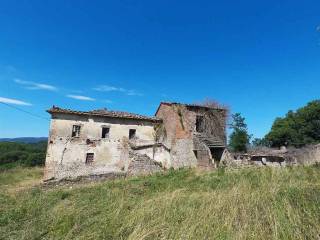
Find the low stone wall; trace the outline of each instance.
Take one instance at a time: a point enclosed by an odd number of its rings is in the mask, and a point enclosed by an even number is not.
[[[304,165],[310,165],[320,163],[320,144],[316,145],[312,145],[301,148],[293,148],[277,150],[277,149],[264,148],[260,150],[255,150],[251,152],[245,154],[241,153],[230,153],[225,156],[224,162],[226,166],[245,166],[249,165],[264,166],[281,166]]]
[[[290,149],[288,149],[288,153],[295,158],[296,164],[303,165],[310,165],[318,163],[320,163],[320,144],[316,144],[318,145],[312,145],[308,146],[298,149],[294,148]]]

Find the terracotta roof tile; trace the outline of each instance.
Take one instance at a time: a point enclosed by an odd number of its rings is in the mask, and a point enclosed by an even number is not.
[[[155,117],[153,117],[145,116],[133,113],[126,112],[120,111],[110,111],[106,109],[101,109],[89,111],[79,111],[67,109],[60,108],[56,106],[54,106],[48,110],[46,111],[51,114],[57,113],[61,113],[79,115],[95,116],[106,117],[116,118],[131,119],[144,120],[148,121],[157,122],[161,121],[161,120]]]

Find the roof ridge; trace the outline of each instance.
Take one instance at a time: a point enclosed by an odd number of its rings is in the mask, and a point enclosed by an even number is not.
[[[89,115],[94,116],[109,117],[118,118],[131,119],[144,120],[157,122],[162,120],[158,118],[151,116],[147,116],[139,114],[123,111],[116,111],[104,109],[100,109],[88,111],[82,111],[67,109],[62,108],[55,106],[54,106],[46,111],[51,114],[56,113],[74,114],[77,115]]]

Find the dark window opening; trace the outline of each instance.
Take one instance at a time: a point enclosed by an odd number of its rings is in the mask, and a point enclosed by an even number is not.
[[[133,139],[136,138],[136,129],[130,129],[129,132],[129,139]]]
[[[79,137],[80,136],[80,132],[81,126],[79,125],[73,125],[72,132],[72,137]]]
[[[195,150],[193,151],[196,158],[198,159],[198,152],[199,151]]]
[[[198,132],[202,132],[203,130],[203,116],[196,116],[196,131]]]
[[[87,153],[86,156],[86,164],[90,164],[93,163],[94,159],[94,153]]]
[[[102,129],[102,138],[109,138],[109,136],[110,128],[104,127]]]

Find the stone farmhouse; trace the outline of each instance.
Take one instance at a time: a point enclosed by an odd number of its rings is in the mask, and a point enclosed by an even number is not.
[[[217,166],[226,153],[226,110],[222,108],[208,107],[199,105],[161,102],[154,117],[144,116],[127,112],[111,111],[104,109],[89,111],[75,111],[54,106],[47,111],[51,116],[47,153],[46,158],[44,180],[57,180],[87,176],[95,176],[113,174],[144,174],[170,168],[193,167],[199,166],[209,168]]]

